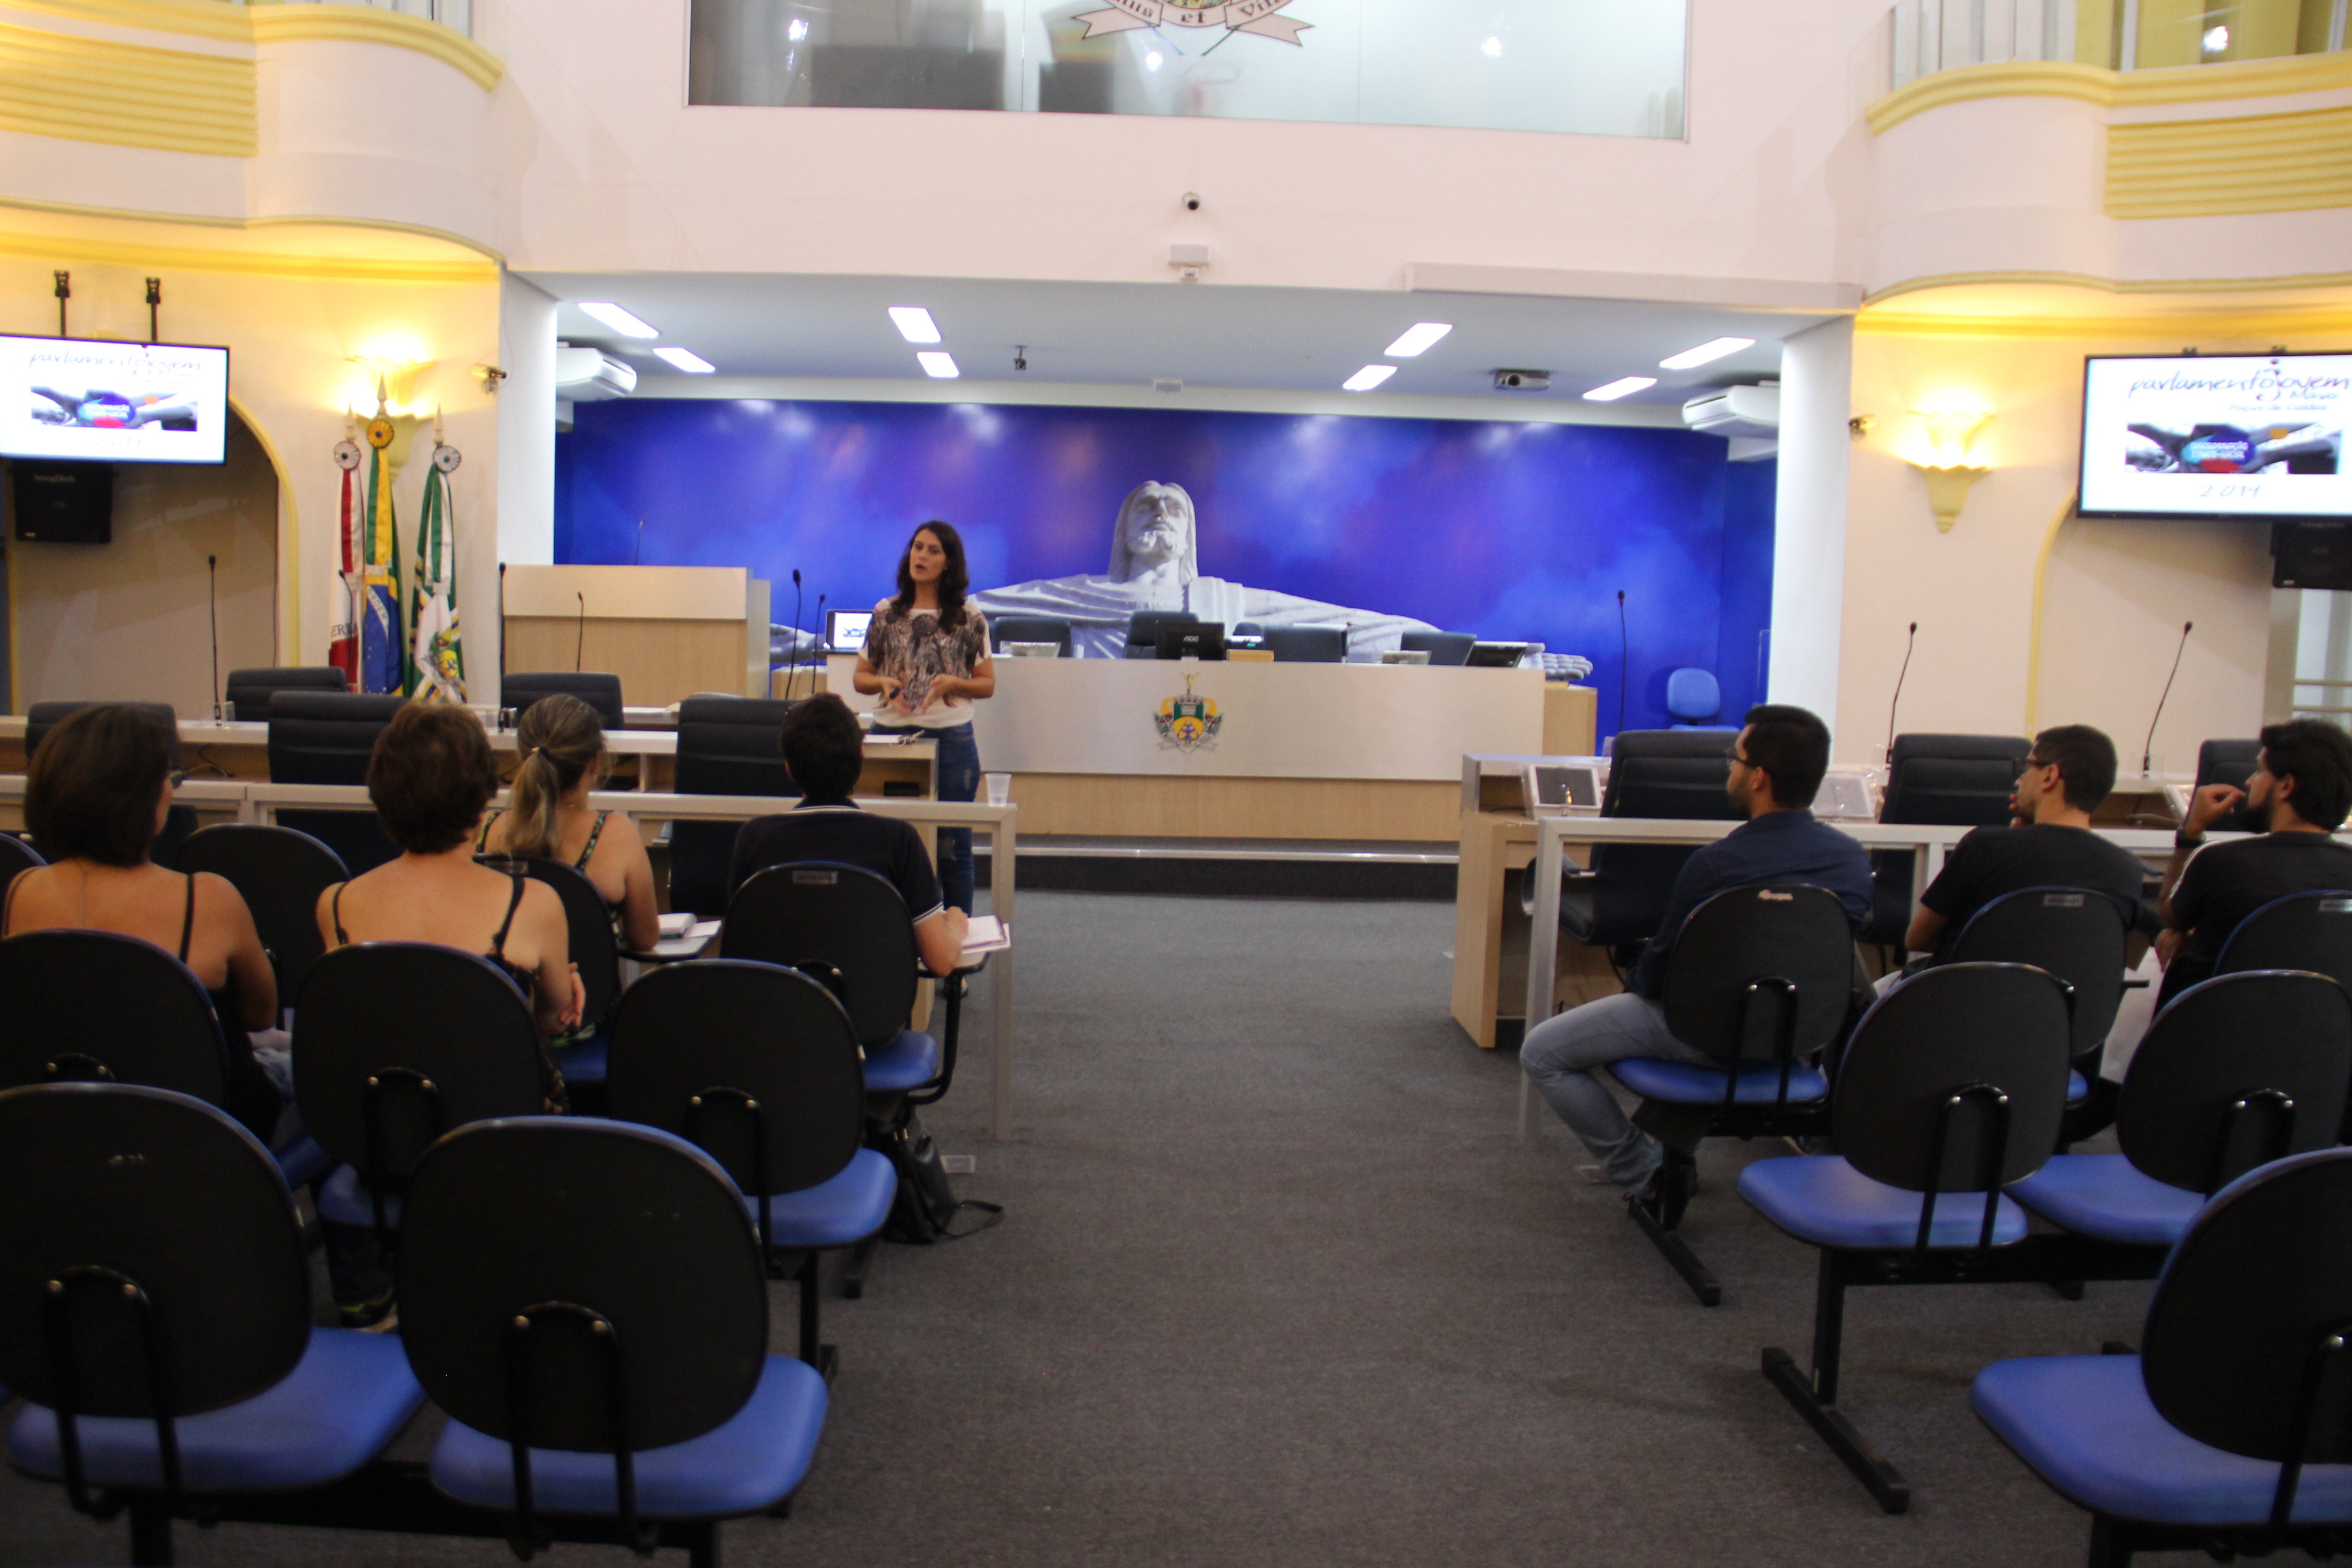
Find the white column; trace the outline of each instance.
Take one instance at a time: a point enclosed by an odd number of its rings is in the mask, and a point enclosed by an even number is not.
[[[1769,701],[1803,706],[1834,725],[1837,707],[1847,513],[1853,323],[1843,317],[1790,338],[1782,345],[1769,689]]]
[[[508,374],[499,388],[497,554],[499,564],[552,564],[555,428],[554,370],[556,337],[556,300],[527,281],[504,274],[501,282],[499,364]],[[478,702],[497,700],[499,634],[497,589],[494,585],[478,622],[488,634],[469,636],[469,697]]]

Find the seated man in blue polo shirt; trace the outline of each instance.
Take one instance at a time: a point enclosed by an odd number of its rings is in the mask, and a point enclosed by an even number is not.
[[[1730,752],[1727,794],[1748,821],[1691,856],[1675,882],[1660,932],[1649,941],[1623,994],[1593,1001],[1549,1019],[1529,1032],[1519,1053],[1524,1068],[1551,1107],[1583,1141],[1609,1179],[1654,1207],[1688,1196],[1662,1192],[1668,1168],[1660,1142],[1632,1125],[1611,1089],[1592,1078],[1591,1069],[1622,1058],[1645,1058],[1714,1067],[1715,1059],[1678,1040],[1668,1031],[1659,996],[1668,956],[1686,918],[1710,896],[1738,886],[1774,882],[1819,884],[1837,896],[1858,932],[1872,911],[1872,876],[1866,855],[1855,838],[1815,820],[1810,808],[1830,762],[1830,734],[1817,715],[1791,705],[1751,707]]]
[[[824,694],[793,704],[781,724],[780,747],[787,771],[803,794],[800,805],[791,812],[751,820],[739,832],[730,863],[730,895],[761,869],[782,864],[820,860],[862,867],[881,874],[898,889],[914,922],[918,952],[933,974],[947,974],[959,963],[968,924],[964,911],[944,906],[935,871],[919,832],[904,820],[866,814],[850,798],[864,763],[864,738],[854,715],[838,696]]]

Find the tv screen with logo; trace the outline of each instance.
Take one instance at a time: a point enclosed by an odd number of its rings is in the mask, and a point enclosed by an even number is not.
[[[89,461],[217,464],[225,461],[229,353],[226,348],[0,335],[0,457]]]
[[[2344,436],[2352,409],[2352,354],[2302,353],[2257,356],[2095,357],[2086,360],[2079,510],[2082,516],[2235,519],[2352,518],[2352,476],[2344,466]]]

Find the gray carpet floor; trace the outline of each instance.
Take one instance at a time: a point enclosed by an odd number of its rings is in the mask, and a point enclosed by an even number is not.
[[[1968,1413],[1969,1379],[1992,1359],[2137,1341],[2147,1286],[2095,1285],[2074,1304],[2035,1286],[1861,1291],[1850,1300],[1844,1407],[1913,1480],[1913,1511],[1885,1517],[1758,1373],[1759,1346],[1808,1347],[1814,1254],[1769,1228],[1731,1191],[1741,1163],[1782,1150],[1710,1143],[1686,1233],[1727,1284],[1721,1308],[1700,1309],[1603,1190],[1576,1177],[1579,1151],[1555,1123],[1531,1146],[1514,1140],[1515,1061],[1475,1050],[1447,1017],[1450,905],[1150,899],[1038,892],[1021,899],[1015,1137],[983,1140],[984,1044],[959,1092],[928,1117],[948,1151],[978,1158],[962,1191],[1008,1206],[1002,1226],[952,1246],[886,1248],[865,1300],[827,1300],[827,1332],[844,1357],[824,1447],[792,1520],[730,1525],[724,1550],[733,1563],[1051,1565],[1393,1564],[2070,1564],[2082,1560],[2088,1523],[2036,1483]],[[501,1544],[232,1526],[181,1530],[185,1563],[492,1564],[511,1560]],[[0,1564],[125,1562],[125,1531],[72,1516],[57,1489],[0,1476]],[[619,1549],[558,1547],[556,1565],[626,1563]],[[777,1286],[773,1335],[790,1344],[791,1291]]]

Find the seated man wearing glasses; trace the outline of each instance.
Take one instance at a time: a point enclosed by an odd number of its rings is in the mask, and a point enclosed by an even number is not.
[[[1716,1067],[1716,1059],[1677,1040],[1666,1028],[1660,994],[1667,958],[1686,918],[1706,899],[1735,887],[1761,883],[1805,883],[1822,886],[1838,897],[1857,932],[1872,912],[1872,876],[1866,855],[1855,838],[1815,820],[1810,808],[1830,762],[1830,734],[1820,718],[1800,707],[1764,704],[1751,709],[1727,758],[1727,794],[1748,821],[1691,856],[1674,884],[1660,932],[1649,941],[1623,994],[1586,1004],[1542,1023],[1528,1033],[1520,1052],[1523,1067],[1551,1107],[1582,1140],[1608,1178],[1654,1209],[1678,1208],[1688,1194],[1664,1192],[1669,1171],[1659,1141],[1632,1125],[1610,1089],[1591,1077],[1591,1069],[1619,1059],[1643,1058]]]

